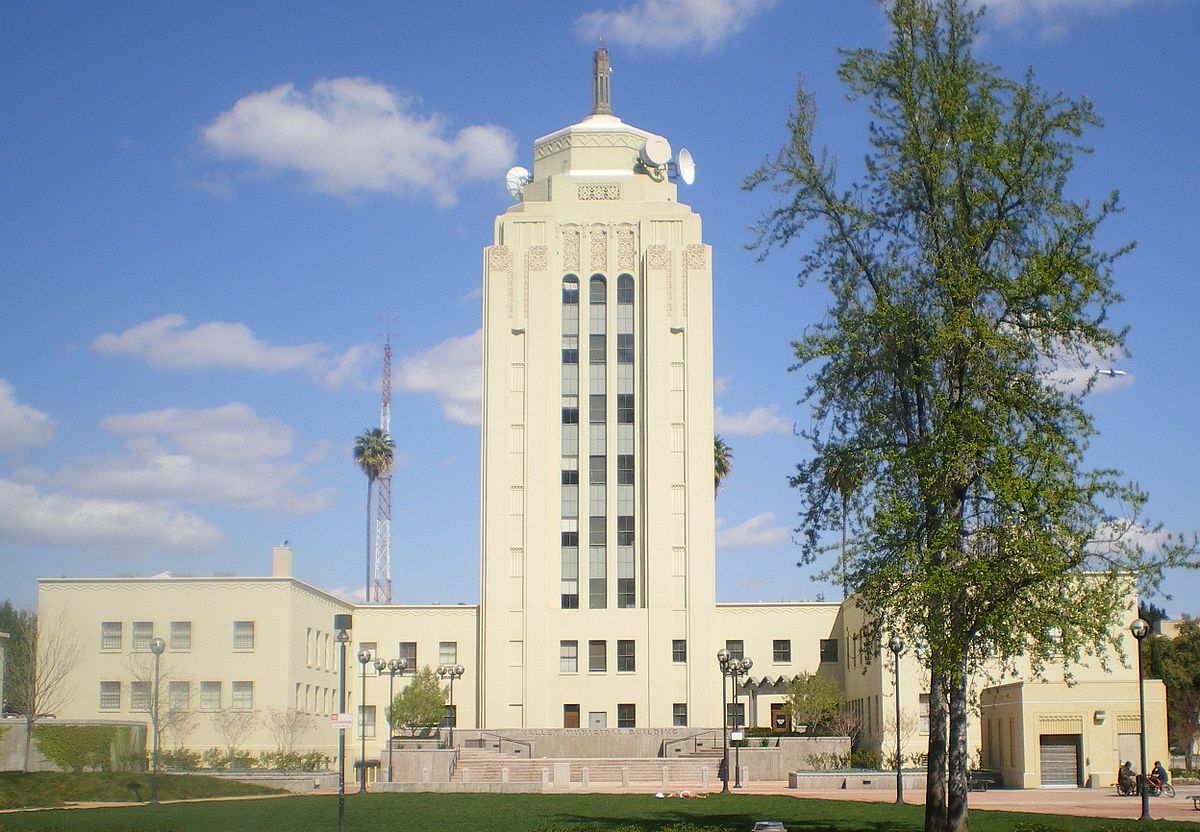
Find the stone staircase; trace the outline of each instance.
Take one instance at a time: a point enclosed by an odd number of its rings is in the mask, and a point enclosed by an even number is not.
[[[460,749],[458,763],[452,776],[452,783],[543,783],[554,788],[575,787],[604,784],[647,784],[663,788],[690,787],[710,787],[719,781],[720,749],[702,751],[691,755],[666,758],[528,758],[520,756],[502,757],[492,750]],[[569,786],[565,786],[561,781],[565,773],[569,779]]]

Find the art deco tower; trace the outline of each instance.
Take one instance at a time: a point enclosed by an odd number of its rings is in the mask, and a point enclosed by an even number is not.
[[[607,50],[595,52],[592,115],[535,141],[533,175],[516,168],[509,181],[519,202],[496,219],[493,244],[484,253],[484,368],[482,454],[480,678],[482,728],[641,727],[720,724],[713,627],[715,609],[711,250],[702,242],[700,217],[677,201],[677,188],[668,171],[671,148],[664,138],[626,124],[612,113]]]

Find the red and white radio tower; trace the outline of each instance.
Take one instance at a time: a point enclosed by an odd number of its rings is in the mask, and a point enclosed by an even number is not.
[[[391,604],[392,599],[391,582],[391,468],[390,466],[377,478],[376,489],[377,508],[373,584],[373,600],[377,603]],[[391,372],[390,337],[385,341],[380,416],[380,426],[385,435],[390,438]]]

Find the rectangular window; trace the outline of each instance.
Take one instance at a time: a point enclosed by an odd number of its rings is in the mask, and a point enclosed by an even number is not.
[[[253,621],[235,621],[233,624],[233,650],[253,650],[255,646],[255,625]]]
[[[359,730],[359,736],[368,739],[373,739],[376,735],[376,705],[360,705],[358,726]]]
[[[744,716],[745,704],[740,702],[738,703],[727,703],[726,708],[727,725],[731,728],[735,729],[744,724]]]
[[[118,681],[100,681],[100,700],[99,709],[102,711],[116,711],[120,709],[121,701],[121,683]]]
[[[440,722],[441,727],[457,727],[457,718],[456,714],[457,710],[457,705],[446,704],[444,714],[441,723]]]
[[[561,471],[561,483],[564,485],[578,485],[578,470],[574,469],[565,469]]]
[[[634,485],[634,458],[632,454],[619,454],[617,457],[617,481],[619,485]]]
[[[563,704],[563,728],[580,728],[580,708],[579,704]]]
[[[593,516],[589,518],[589,546],[606,546],[606,518],[602,516]]]
[[[725,644],[725,648],[729,653],[731,658],[736,659],[740,659],[744,658],[744,644],[743,640],[727,640]]]
[[[589,650],[589,672],[596,673],[602,673],[607,672],[607,644],[605,640],[591,640],[588,642]]]
[[[231,708],[235,710],[253,710],[254,706],[253,695],[253,681],[234,681],[231,685]]]
[[[578,424],[578,405],[572,406],[563,406],[561,419],[563,424]]]
[[[133,622],[132,637],[132,651],[149,651],[150,647],[150,643],[153,638],[153,622]]]
[[[565,518],[578,518],[578,485],[571,485],[565,485],[562,487],[560,504],[561,516]],[[569,473],[575,474],[577,480],[577,472],[564,472],[564,476]]]
[[[417,642],[400,642],[398,646],[398,657],[406,660],[408,672],[416,672],[419,668],[417,661]]]
[[[439,642],[439,664],[444,665],[453,665],[457,664],[457,642]]]
[[[142,681],[132,681],[130,688],[130,710],[148,712],[150,709],[150,696],[149,683]]]
[[[560,673],[578,673],[578,642],[575,640],[562,640],[560,643]]]
[[[685,727],[688,725],[687,712],[687,703],[674,703],[672,707],[672,725],[678,727]]]
[[[919,707],[918,711],[919,727],[919,733],[925,735],[929,734],[929,715],[930,695],[926,693],[919,694]]]
[[[776,663],[791,663],[791,641],[784,639],[777,639],[773,641],[773,661]]]
[[[627,609],[635,608],[636,604],[635,585],[635,579],[622,577],[618,577],[617,584],[617,602],[618,608]]]
[[[605,364],[606,335],[602,334],[591,334],[589,337],[589,360],[591,364]]]
[[[358,652],[364,651],[370,655],[366,667],[368,674],[373,675],[378,675],[373,666],[372,661],[378,654],[377,642],[360,642],[358,646]]]
[[[635,531],[634,516],[618,516],[617,521],[617,546],[634,546]]]
[[[123,645],[122,626],[122,622],[102,622],[101,643],[101,650],[121,650]]]
[[[168,707],[171,711],[184,711],[190,709],[190,683],[186,681],[170,681],[168,685],[168,699],[167,703]]]
[[[619,364],[632,364],[634,359],[633,333],[618,333],[617,338],[617,360]]]
[[[562,362],[565,364],[578,364],[578,347],[564,347],[562,350]]]
[[[672,661],[675,663],[687,663],[687,642],[683,639],[676,639],[672,641]]]
[[[838,639],[820,639],[820,662],[837,662],[839,653],[838,648]]]
[[[560,585],[561,609],[578,609],[579,605],[578,573],[579,569],[578,546],[578,531],[563,531],[561,535],[562,545],[560,557],[560,568],[561,574]]]
[[[199,709],[203,711],[213,711],[220,710],[222,697],[221,690],[221,682],[217,681],[202,681],[200,684]]]
[[[632,424],[634,421],[634,398],[633,394],[618,393],[617,398],[617,422],[620,424]]]
[[[617,672],[636,672],[635,644],[634,640],[617,640]]]
[[[172,621],[170,624],[170,649],[173,651],[183,651],[190,650],[192,645],[192,623],[189,621]]]
[[[606,394],[589,394],[589,421],[593,424],[601,424],[606,422]]]
[[[617,728],[636,728],[636,708],[635,704],[624,703],[617,706]]]
[[[606,484],[606,460],[604,456],[598,455],[593,455],[589,457],[589,484],[596,485],[601,485]]]

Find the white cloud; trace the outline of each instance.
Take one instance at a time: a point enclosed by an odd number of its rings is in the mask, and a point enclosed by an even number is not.
[[[719,550],[729,550],[778,546],[790,540],[790,529],[777,524],[777,517],[771,512],[763,512],[752,517],[740,524],[727,529],[721,528],[716,532],[716,545]]]
[[[971,6],[987,6],[985,21],[993,21],[1005,26],[1017,28],[1028,26],[1037,28],[1039,37],[1044,40],[1054,40],[1067,34],[1070,19],[1085,16],[1110,15],[1137,5],[1162,0],[970,0]]]
[[[6,380],[0,378],[0,451],[10,450],[22,446],[42,445],[52,441],[54,434],[54,422],[48,415],[29,406],[17,402],[14,389]]]
[[[1133,386],[1135,376],[1121,370],[1112,359],[1104,357],[1090,348],[1082,358],[1062,349],[1044,369],[1041,377],[1044,384],[1071,394],[1082,393],[1091,382],[1091,393],[1096,394],[1111,392]]]
[[[782,416],[778,405],[757,406],[749,411],[743,411],[726,414],[720,406],[714,409],[714,428],[716,433],[726,435],[758,436],[775,433],[791,433],[794,425]]]
[[[462,424],[477,425],[481,420],[482,361],[481,357],[482,329],[467,336],[451,337],[429,349],[400,359],[395,373],[395,384],[401,390],[432,393],[438,398],[444,416],[451,421]]]
[[[714,377],[713,384],[714,394],[719,395],[725,393],[732,381],[732,377],[728,375],[723,375]]]
[[[228,157],[246,160],[272,170],[291,170],[305,176],[313,189],[330,194],[389,193],[432,196],[442,206],[456,202],[456,189],[467,180],[500,176],[515,158],[515,140],[508,130],[494,125],[470,125],[451,135],[446,116],[416,114],[418,99],[364,78],[336,78],[317,81],[307,93],[289,83],[245,96],[203,129],[204,142]]]
[[[187,319],[179,314],[166,314],[134,326],[119,334],[103,333],[93,340],[92,349],[104,355],[121,355],[139,358],[156,368],[169,370],[217,368],[272,372],[299,371],[326,387],[363,386],[361,374],[370,352],[368,345],[355,345],[339,354],[323,343],[315,342],[290,346],[276,346],[261,340],[244,324],[233,322],[208,322],[187,329]]]
[[[102,498],[82,498],[62,493],[44,493],[32,486],[0,478],[0,540],[16,544],[76,547],[91,551],[115,551],[126,554],[144,554],[151,551],[172,550],[198,551],[212,548],[222,541],[221,532],[201,519],[166,502],[133,502]]]
[[[753,17],[775,6],[779,0],[638,0],[618,11],[594,11],[581,16],[576,22],[577,33],[590,40],[602,39],[606,41],[656,49],[669,50],[695,46],[705,50],[712,50],[744,29]]]
[[[54,481],[91,494],[143,500],[170,499],[186,502],[220,504],[241,509],[273,509],[295,514],[310,514],[324,510],[329,505],[329,490],[310,491],[304,463],[287,461],[293,447],[293,431],[277,419],[258,417],[249,406],[237,402],[203,411],[173,408],[107,417],[101,424],[102,429],[130,437],[121,452],[76,458],[54,474]]]

